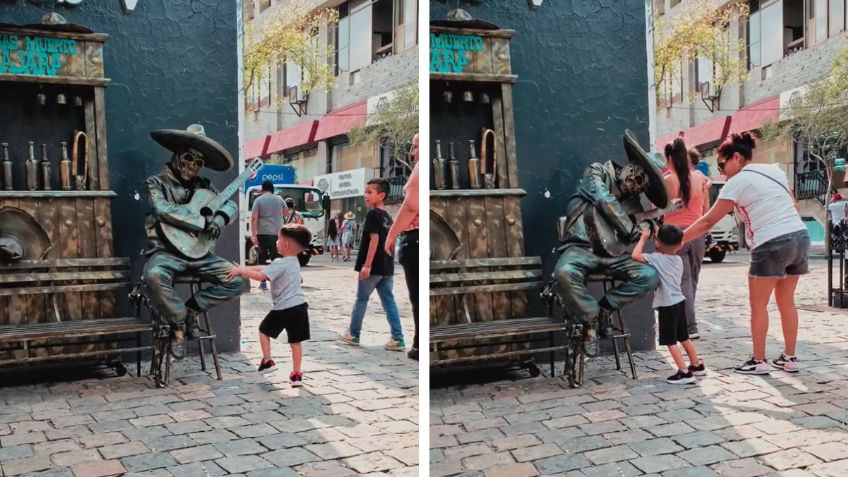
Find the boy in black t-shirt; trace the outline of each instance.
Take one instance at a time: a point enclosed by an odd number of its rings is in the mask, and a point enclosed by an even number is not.
[[[369,209],[365,218],[360,246],[356,261],[355,270],[359,272],[359,278],[356,299],[351,316],[350,326],[341,336],[342,340],[357,347],[360,343],[360,333],[369,297],[376,290],[381,300],[391,331],[391,338],[384,348],[393,351],[403,351],[405,346],[399,314],[393,293],[393,285],[394,263],[392,257],[387,254],[384,249],[386,238],[393,221],[390,215],[384,208],[384,201],[389,191],[389,183],[383,179],[372,179],[367,183],[364,198]]]

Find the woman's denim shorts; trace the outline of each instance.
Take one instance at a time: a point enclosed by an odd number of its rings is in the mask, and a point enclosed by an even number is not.
[[[800,275],[808,273],[808,260],[807,256],[810,245],[810,239],[807,230],[801,230],[774,238],[762,244],[752,251],[749,271],[749,275],[753,277],[772,278],[784,278],[788,275]]]

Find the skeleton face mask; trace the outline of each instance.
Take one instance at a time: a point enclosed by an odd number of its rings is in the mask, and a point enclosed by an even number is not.
[[[174,168],[182,180],[186,181],[190,181],[197,176],[204,165],[203,155],[193,150],[191,150],[175,154],[172,162]]]
[[[647,189],[648,182],[648,177],[647,175],[641,166],[629,163],[621,169],[618,176],[619,186],[622,193],[629,195],[637,195]]]

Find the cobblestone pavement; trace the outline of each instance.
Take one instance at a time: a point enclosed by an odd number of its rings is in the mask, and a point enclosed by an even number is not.
[[[750,357],[745,258],[737,256],[730,259],[740,263],[706,264],[702,270],[697,306],[703,339],[695,343],[708,368],[708,375],[692,386],[673,386],[663,381],[673,370],[667,351],[637,354],[639,379],[634,381],[615,369],[611,358],[600,358],[588,364],[584,389],[569,389],[562,379],[532,378],[521,372],[508,379],[481,385],[457,386],[431,390],[431,475],[495,476],[526,477],[541,475],[561,475],[576,477],[652,475],[673,476],[848,476],[848,367],[846,334],[848,313],[826,308],[826,272],[824,260],[811,262],[813,273],[801,279],[798,295],[801,324],[798,353],[803,371],[793,376],[777,369],[768,376],[746,376],[733,373],[731,367]],[[780,354],[782,339],[777,312],[772,303],[767,353],[772,357]]]
[[[155,390],[150,379],[130,377],[95,379],[0,388],[0,476],[91,477],[126,475],[176,476],[181,477],[231,475],[251,477],[320,476],[418,476],[418,365],[401,353],[385,351],[381,347],[389,338],[388,325],[376,298],[369,306],[361,349],[337,343],[334,336],[346,327],[355,292],[355,277],[352,267],[326,263],[320,256],[315,265],[305,269],[304,286],[310,306],[312,340],[304,346],[305,387],[294,389],[289,385],[290,353],[285,342],[272,344],[279,371],[265,376],[254,371],[260,354],[255,330],[270,305],[270,296],[254,290],[242,300],[242,353],[222,355],[225,378],[221,382],[200,371],[199,360],[190,358],[173,370],[171,388]],[[413,323],[402,275],[396,278],[396,292],[406,334],[411,340]]]

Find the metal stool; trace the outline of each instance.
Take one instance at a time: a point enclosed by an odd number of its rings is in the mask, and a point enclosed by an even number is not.
[[[198,317],[201,336],[197,339],[202,370],[206,371],[206,364],[204,342],[208,341],[216,372],[217,380],[222,380],[222,377],[216,343],[216,336],[211,326],[211,322],[209,318],[208,312],[202,312]],[[202,280],[197,277],[190,275],[176,277],[175,284],[189,284],[192,296],[201,290]],[[205,328],[200,324],[200,316],[203,316],[203,324]]]
[[[548,301],[550,312],[553,313],[553,306],[558,305],[568,326],[565,339],[567,343],[565,354],[564,375],[568,380],[571,387],[582,387],[585,367],[584,325],[570,318],[563,299],[559,294],[551,291],[557,287],[553,281],[546,290],[550,295]],[[631,334],[627,331],[620,309],[615,312],[618,323],[613,322],[612,326],[614,333],[610,336],[597,339],[610,339],[612,342],[617,371],[621,369],[618,340],[622,340],[631,370],[632,379],[637,379],[636,369],[629,340]],[[614,286],[614,280],[606,276],[600,275],[588,275],[585,283],[601,283],[605,293]]]

